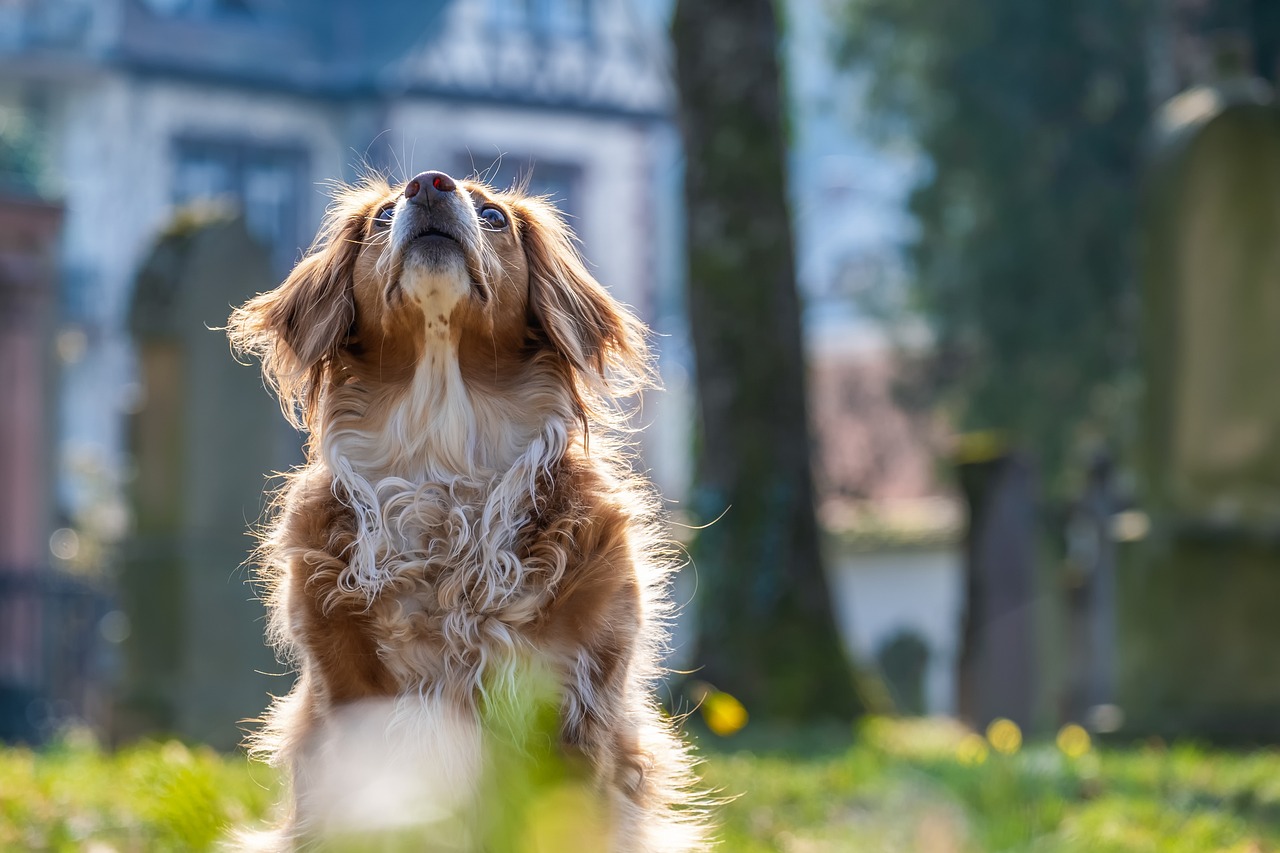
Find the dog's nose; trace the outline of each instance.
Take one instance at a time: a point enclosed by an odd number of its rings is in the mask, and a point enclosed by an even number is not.
[[[405,198],[420,204],[424,204],[440,194],[455,192],[457,186],[454,180],[447,174],[439,171],[426,171],[419,174],[407,183],[404,192]]]

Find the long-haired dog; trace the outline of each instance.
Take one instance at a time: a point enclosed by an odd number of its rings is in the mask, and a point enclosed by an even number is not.
[[[595,805],[575,809],[585,826],[591,812],[607,840],[583,840],[583,849],[672,853],[706,847],[703,814],[691,794],[691,758],[652,697],[664,636],[670,561],[657,536],[653,494],[630,470],[618,438],[625,418],[618,402],[649,383],[651,371],[644,326],[591,277],[562,218],[545,200],[428,170],[400,186],[375,178],[339,190],[314,245],[282,285],[235,310],[227,329],[237,349],[258,356],[287,417],[309,433],[306,464],[288,476],[259,552],[272,640],[299,671],[293,691],[270,709],[256,746],[290,773],[292,806],[279,843],[306,846],[336,829],[361,829],[362,809],[387,813],[391,826],[430,822],[481,790],[494,746],[506,736],[498,707],[516,711],[536,701],[527,673],[539,673],[554,691],[556,753],[581,770]],[[474,829],[433,844],[480,844]]]

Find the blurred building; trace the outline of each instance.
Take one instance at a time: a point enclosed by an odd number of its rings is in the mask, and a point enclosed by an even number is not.
[[[65,368],[61,444],[77,461],[113,478],[125,470],[121,415],[137,402],[136,376],[124,321],[140,259],[179,205],[196,199],[229,198],[241,204],[251,232],[269,245],[282,274],[310,240],[326,203],[324,182],[352,176],[363,162],[398,174],[436,167],[458,174],[481,173],[500,186],[530,171],[535,189],[552,192],[571,215],[602,281],[653,320],[661,258],[650,249],[656,221],[672,201],[657,197],[655,173],[672,159],[665,118],[669,95],[660,61],[660,42],[621,0],[534,2],[227,0],[20,0],[0,6],[0,106],[23,110],[43,132],[66,209],[62,314],[64,327],[80,342]],[[61,498],[71,506],[86,499],[88,488],[69,473],[61,479]]]
[[[40,194],[40,169],[33,139],[17,121],[0,121],[0,387],[4,396],[0,403],[0,740],[28,736],[26,705],[46,687],[41,640],[46,628],[39,603],[51,516],[49,488],[50,444],[47,438],[51,419],[49,338],[57,279],[56,250],[61,221],[60,206]]]
[[[667,392],[646,404],[645,462],[666,496],[679,499],[689,476],[689,360],[682,324],[678,134],[672,126],[664,28],[671,4],[590,0],[11,0],[0,4],[0,112],[24,114],[42,139],[54,192],[64,203],[56,336],[61,384],[53,419],[56,513],[79,534],[81,562],[140,523],[122,496],[154,485],[137,480],[160,424],[137,426],[157,411],[145,372],[158,363],[134,339],[140,273],[163,260],[184,224],[174,214],[191,203],[216,201],[240,215],[249,234],[266,247],[275,281],[281,279],[312,237],[327,201],[325,182],[353,178],[364,164],[403,177],[426,168],[483,176],[499,187],[527,174],[535,190],[551,193],[570,216],[598,277],[657,330]],[[925,709],[950,709],[959,589],[954,503],[933,475],[935,427],[896,396],[902,368],[895,348],[916,333],[890,323],[903,291],[899,247],[911,234],[903,200],[919,166],[910,152],[872,144],[859,125],[862,84],[834,68],[824,4],[792,3],[787,46],[797,125],[791,160],[800,280],[805,291],[823,511],[830,530],[839,614],[852,652],[871,662],[904,637],[925,648]],[[235,564],[250,542],[190,542],[208,586],[192,585],[187,596],[242,595]],[[205,301],[226,309],[182,320],[180,336],[212,360],[216,329],[238,296],[237,281]],[[298,439],[278,417],[252,435],[280,469],[298,460]],[[256,516],[257,506],[221,499],[235,517],[223,534],[237,536]],[[217,412],[190,409],[182,417],[199,426],[249,404],[236,397]],[[219,630],[256,638],[257,625],[238,627],[225,620]],[[164,286],[149,278],[147,304],[163,302]],[[177,659],[152,665],[185,679]],[[193,633],[218,628],[217,609]],[[110,634],[123,637],[129,625],[116,619]]]
[[[149,433],[129,425],[150,406],[139,350],[130,334],[140,271],[184,225],[174,214],[191,203],[214,202],[240,215],[250,236],[266,247],[274,274],[262,287],[281,279],[312,237],[327,202],[325,182],[352,178],[366,165],[402,178],[431,167],[459,176],[478,174],[500,187],[526,176],[534,190],[551,194],[569,216],[599,279],[660,331],[677,311],[678,149],[667,117],[671,99],[663,59],[665,47],[654,18],[635,12],[626,0],[379,0],[11,0],[0,5],[0,112],[24,115],[41,139],[55,194],[64,204],[56,336],[62,387],[56,409],[56,506],[87,543],[118,541],[134,523],[124,501]],[[205,351],[244,283],[229,282],[217,312],[163,333]],[[299,458],[298,440],[276,416],[277,428],[252,433],[283,469]],[[687,452],[652,452],[650,464],[665,490],[676,492],[684,483]],[[646,442],[661,450],[685,447],[683,428],[660,411]],[[235,502],[239,560],[251,544],[242,532],[255,516]],[[214,579],[243,599],[233,556]],[[176,414],[193,430],[218,414],[190,408]],[[206,617],[210,631],[257,633],[259,624],[220,624]],[[164,286],[152,283],[144,309],[164,302]],[[174,678],[202,676],[175,663]],[[193,650],[215,636],[187,639]]]

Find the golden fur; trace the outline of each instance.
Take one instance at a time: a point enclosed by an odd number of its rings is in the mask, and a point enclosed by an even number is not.
[[[236,348],[258,356],[288,418],[309,432],[307,463],[288,478],[259,554],[274,644],[300,671],[294,690],[271,709],[255,746],[291,772],[293,805],[280,844],[306,844],[324,832],[323,761],[344,709],[379,701],[392,703],[397,718],[419,709],[423,719],[463,720],[458,739],[483,729],[484,700],[521,701],[519,673],[531,664],[551,672],[559,692],[561,750],[584,757],[607,819],[613,851],[704,850],[703,815],[691,793],[690,757],[651,697],[663,641],[670,559],[655,536],[656,508],[649,488],[631,473],[616,438],[622,425],[617,401],[650,383],[644,326],[589,275],[559,214],[542,199],[424,172],[408,189],[375,177],[339,190],[315,244],[283,284],[234,311],[228,329]],[[458,770],[457,786],[475,785],[467,770]]]

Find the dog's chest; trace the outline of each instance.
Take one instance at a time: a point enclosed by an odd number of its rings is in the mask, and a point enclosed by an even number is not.
[[[539,535],[532,500],[505,502],[492,492],[434,485],[381,490],[377,523],[367,523],[357,538],[357,559],[375,565],[379,584],[368,611],[380,656],[405,690],[433,690],[464,695],[487,687],[486,680],[498,678],[532,649],[531,636],[538,617],[552,597],[561,567],[540,557],[531,557],[530,541]]]

